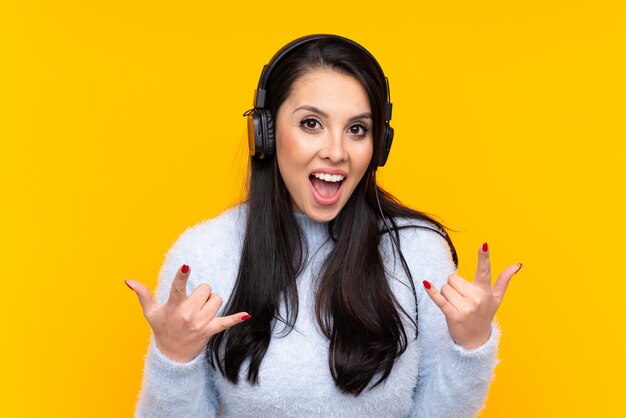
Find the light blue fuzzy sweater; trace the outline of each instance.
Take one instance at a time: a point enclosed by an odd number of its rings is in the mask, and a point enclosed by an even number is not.
[[[297,219],[307,240],[308,254],[306,268],[298,279],[300,306],[294,330],[282,338],[273,338],[260,367],[258,385],[250,385],[245,378],[245,362],[239,384],[234,385],[208,366],[204,353],[187,363],[178,363],[170,360],[158,350],[152,337],[149,345],[142,388],[136,411],[136,417],[256,417],[473,417],[483,408],[495,366],[499,329],[493,325],[490,339],[478,349],[467,350],[455,344],[449,334],[443,314],[422,289],[421,280],[428,280],[439,289],[455,270],[447,244],[437,233],[423,229],[407,228],[401,230],[401,248],[415,280],[418,294],[419,338],[411,340],[406,351],[396,362],[390,375],[384,383],[355,397],[341,393],[334,384],[328,365],[328,341],[318,329],[314,314],[314,275],[333,245],[327,238],[327,224],[317,223],[298,213]],[[207,282],[226,302],[230,296],[237,276],[245,229],[247,206],[240,205],[211,220],[202,222],[186,230],[169,251],[159,276],[157,299],[161,304],[167,300],[172,281],[178,268],[185,263],[192,267],[187,290],[189,295],[200,283]],[[415,301],[403,269],[395,262],[389,240],[383,238],[381,245],[393,292],[406,311],[415,315]],[[404,324],[408,336],[413,334],[409,321]]]

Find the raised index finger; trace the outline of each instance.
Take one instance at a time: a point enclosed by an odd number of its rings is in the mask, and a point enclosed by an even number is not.
[[[172,283],[169,296],[167,303],[179,304],[183,302],[187,299],[186,290],[187,281],[189,276],[190,267],[188,265],[184,264],[177,272],[175,277]]]
[[[491,287],[491,269],[488,243],[484,242],[478,251],[478,262],[475,277],[474,283],[480,286],[485,287]]]

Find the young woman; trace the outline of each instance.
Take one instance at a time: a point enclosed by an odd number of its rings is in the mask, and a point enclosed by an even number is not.
[[[315,35],[299,39],[282,48],[264,69],[255,98],[255,108],[248,112],[251,151],[249,195],[247,201],[185,231],[166,255],[155,299],[144,285],[136,281],[126,282],[136,293],[153,333],[146,360],[144,381],[136,412],[139,417],[282,417],[286,416],[405,417],[473,417],[483,406],[495,368],[499,331],[492,321],[512,276],[522,267],[520,263],[504,270],[492,288],[488,244],[479,248],[477,274],[471,283],[456,274],[456,251],[441,225],[423,214],[405,207],[376,185],[376,168],[385,163],[393,137],[388,83],[377,61],[362,47],[348,39],[331,35]]]

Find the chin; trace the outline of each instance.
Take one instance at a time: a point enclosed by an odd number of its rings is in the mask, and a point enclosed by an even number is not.
[[[341,207],[333,208],[329,208],[319,209],[311,208],[305,212],[304,212],[306,216],[313,220],[317,222],[329,222],[333,220],[337,217],[341,210],[343,206]]]

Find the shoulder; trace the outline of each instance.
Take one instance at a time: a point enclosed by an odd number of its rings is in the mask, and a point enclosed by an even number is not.
[[[160,301],[166,300],[172,281],[178,269],[183,263],[191,266],[191,273],[188,280],[188,292],[192,291],[199,283],[211,281],[217,287],[228,286],[233,279],[238,265],[245,233],[247,214],[247,204],[240,204],[224,211],[214,218],[201,221],[185,229],[173,243],[167,253],[159,275],[158,297]]]
[[[451,249],[446,238],[447,232],[435,223],[424,220],[405,218],[396,218],[395,221],[400,237],[401,245],[412,249],[421,253],[426,253],[442,257],[452,259]]]
[[[242,235],[245,230],[247,215],[247,204],[239,204],[235,206],[225,210],[215,217],[201,221],[189,227],[181,233],[172,246],[172,251],[180,251],[185,252],[194,251],[195,249],[221,243],[225,244]]]
[[[418,274],[414,277],[428,277],[437,276],[443,278],[448,276],[456,271],[456,266],[453,260],[452,249],[445,238],[447,233],[444,230],[434,223],[424,220],[405,218],[395,218],[394,221],[400,237],[399,244],[403,254],[413,274]]]

